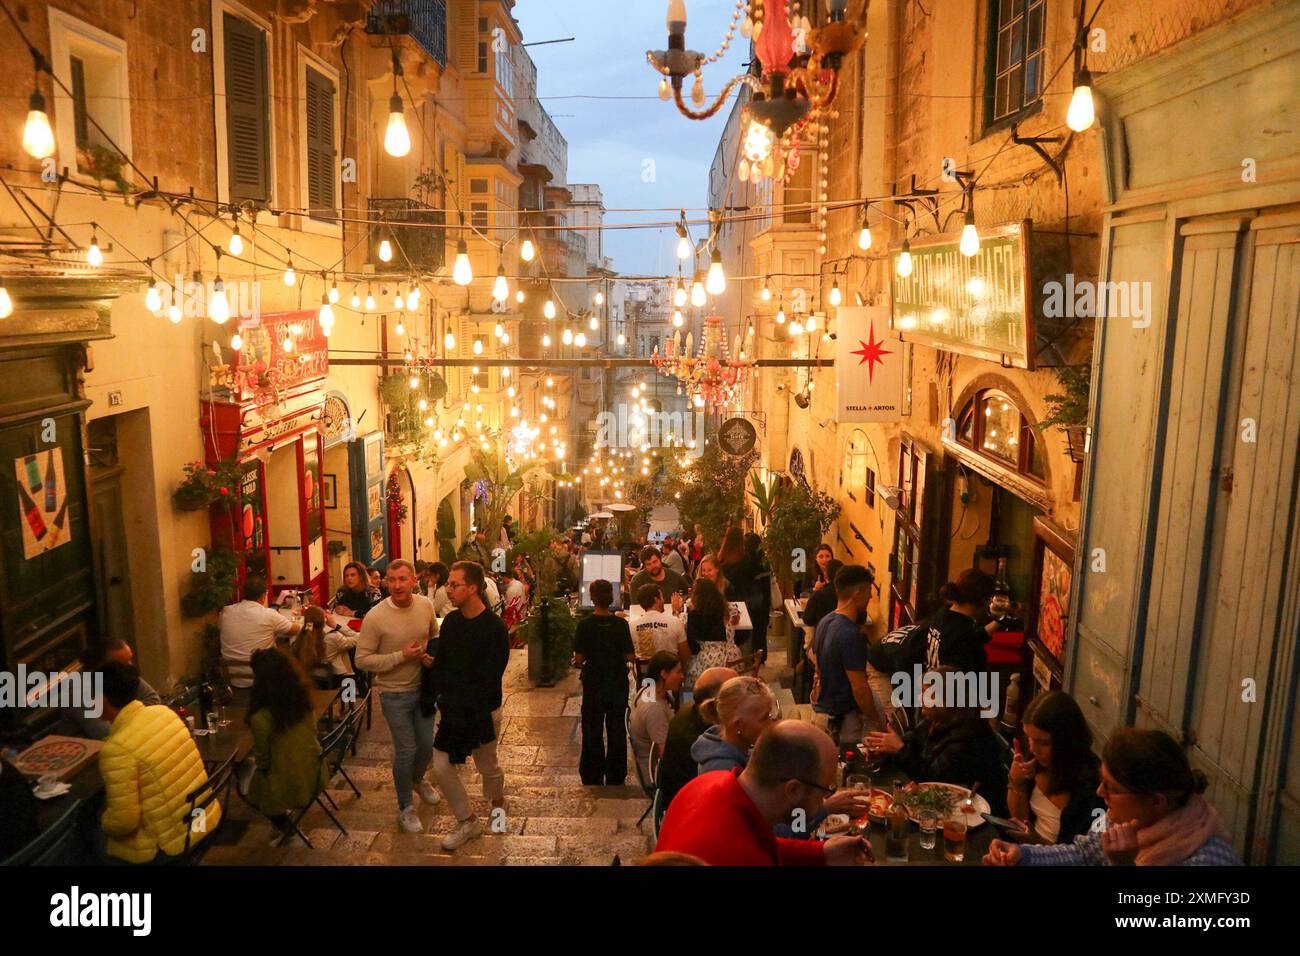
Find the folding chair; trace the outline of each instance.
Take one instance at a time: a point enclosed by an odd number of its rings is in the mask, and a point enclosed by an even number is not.
[[[229,806],[229,793],[234,781],[235,753],[209,774],[206,781],[186,796],[187,808],[183,818],[186,828],[185,846],[176,862],[185,865],[197,865],[211,846],[215,835],[226,822]],[[216,827],[210,831],[205,826],[199,830],[204,836],[200,839],[195,839],[195,820],[206,820],[214,804],[220,809],[224,806],[226,811],[221,813]]]
[[[349,752],[355,754],[355,742],[361,731],[361,723],[364,716],[363,704],[359,702],[339,727],[345,729],[344,740],[340,748],[333,752],[326,765],[329,776],[327,780],[331,781],[340,774],[358,799],[362,794],[346,772],[344,761]],[[334,809],[338,809],[337,805],[328,792],[322,794]],[[324,741],[321,748],[324,752]]]
[[[321,752],[318,766],[331,767],[336,759],[340,765],[347,751],[347,736],[352,726],[352,719],[344,721],[330,731],[320,740]],[[313,805],[319,805],[344,836],[348,835],[347,830],[321,798],[326,789],[320,782],[320,775],[318,770],[313,797],[301,807],[290,813],[288,826],[310,848],[315,848],[300,827],[300,822]]]

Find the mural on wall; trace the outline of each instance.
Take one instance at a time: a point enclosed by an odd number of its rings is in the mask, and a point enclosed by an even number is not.
[[[68,543],[71,539],[71,529],[67,522],[67,500],[64,476],[62,448],[56,447],[41,453],[26,455],[15,460],[15,464],[19,497],[18,502],[23,539],[24,557],[29,560],[43,553]]]

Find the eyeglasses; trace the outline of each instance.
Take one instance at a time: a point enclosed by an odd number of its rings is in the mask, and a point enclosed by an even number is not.
[[[1103,779],[1100,785],[1100,790],[1108,796],[1125,795],[1136,795],[1135,791],[1113,788],[1109,787]]]
[[[789,778],[804,785],[823,792],[826,796],[830,796],[837,792],[838,787],[834,786],[829,787],[802,779],[795,776],[795,778]]]

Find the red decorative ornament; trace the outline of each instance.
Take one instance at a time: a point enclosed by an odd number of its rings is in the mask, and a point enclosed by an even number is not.
[[[785,3],[780,1],[766,5],[761,34],[755,45],[755,51],[762,65],[764,76],[769,77],[773,74],[786,73],[794,56],[794,39],[788,17]]]

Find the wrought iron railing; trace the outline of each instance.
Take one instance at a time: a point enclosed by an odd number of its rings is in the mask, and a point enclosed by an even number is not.
[[[366,34],[385,35],[410,35],[443,68],[447,63],[447,17],[445,0],[377,0],[367,15],[365,29]]]
[[[417,200],[406,198],[372,198],[370,219],[376,223],[371,226],[371,250],[376,249],[385,237],[393,244],[393,259],[385,264],[374,257],[376,270],[383,273],[435,272],[445,265],[446,255],[445,229],[430,226],[446,226],[446,213]]]

